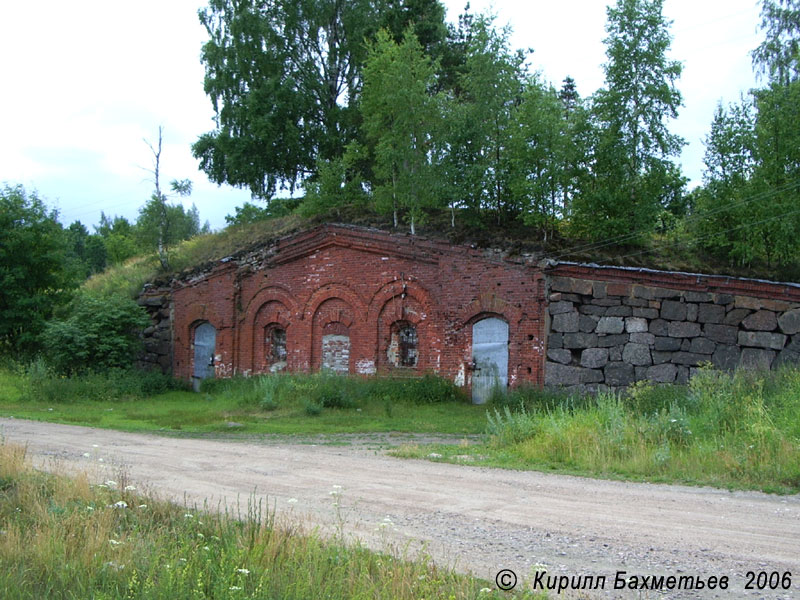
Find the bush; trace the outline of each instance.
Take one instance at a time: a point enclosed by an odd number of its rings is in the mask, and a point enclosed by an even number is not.
[[[76,296],[69,304],[64,318],[51,320],[46,326],[41,338],[49,364],[58,374],[78,374],[130,367],[142,349],[140,331],[150,323],[146,312],[131,299],[117,295],[103,296],[84,291]]]

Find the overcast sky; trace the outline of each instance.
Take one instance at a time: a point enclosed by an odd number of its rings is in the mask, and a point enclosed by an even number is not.
[[[213,127],[211,104],[202,89],[204,71],[198,56],[207,34],[197,20],[197,10],[206,4],[195,0],[143,0],[133,3],[85,0],[70,3],[48,0],[41,2],[9,2],[0,21],[0,119],[0,183],[22,184],[29,190],[37,190],[50,206],[57,206],[66,225],[77,219],[90,226],[98,223],[101,211],[134,219],[154,187],[146,169],[152,168],[152,154],[143,140],[156,141],[159,124],[163,127],[162,186],[172,179],[190,178],[194,183],[194,195],[182,200],[188,208],[193,202],[215,229],[224,226],[224,216],[249,199],[248,192],[210,183],[191,156],[190,144]],[[673,21],[671,57],[684,63],[684,71],[679,84],[685,102],[679,118],[670,128],[689,142],[679,162],[694,186],[701,180],[703,144],[717,102],[732,102],[754,85],[749,53],[759,42],[757,0],[665,0],[665,16]],[[567,74],[575,78],[580,94],[586,97],[603,85],[606,2],[599,0],[497,0],[493,2],[471,1],[472,12],[493,11],[499,25],[510,24],[514,48],[533,48],[532,67],[558,87]],[[445,0],[449,19],[454,21],[466,3],[461,0]]]

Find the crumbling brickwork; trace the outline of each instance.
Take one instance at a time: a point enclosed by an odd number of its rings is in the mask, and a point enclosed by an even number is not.
[[[216,328],[214,363],[216,376],[265,373],[277,370],[316,371],[323,367],[354,374],[435,372],[468,387],[472,376],[471,336],[473,323],[492,316],[508,322],[508,379],[511,386],[521,382],[540,384],[544,381],[544,282],[540,270],[532,265],[485,255],[480,251],[412,237],[353,227],[325,226],[290,237],[235,260],[222,261],[209,270],[176,283],[173,291],[174,375],[189,379],[194,371],[194,330],[205,321]],[[284,360],[276,360],[275,339],[283,343]],[[399,331],[403,331],[403,361],[398,358]]]
[[[486,385],[488,372],[501,373],[508,385],[545,384],[589,391],[622,388],[640,379],[661,383],[686,382],[694,370],[706,362],[723,369],[770,367],[800,360],[800,285],[715,276],[565,263],[538,263],[533,259],[509,258],[499,253],[357,227],[328,225],[281,239],[173,282],[171,296],[163,290],[146,290],[141,301],[150,311],[155,323],[146,333],[147,359],[162,366],[171,359],[172,374],[187,379],[210,372],[218,376],[327,369],[349,374],[436,373],[474,390]]]

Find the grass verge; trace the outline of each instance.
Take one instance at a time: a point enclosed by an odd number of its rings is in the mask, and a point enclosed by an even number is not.
[[[484,410],[469,403],[460,390],[442,379],[430,376],[418,379],[353,378],[327,375],[281,375],[208,381],[200,393],[193,393],[160,376],[121,371],[104,374],[65,378],[51,374],[37,362],[25,368],[0,370],[0,416],[24,418],[115,429],[127,431],[202,434],[226,432],[230,434],[285,434],[289,435],[391,432],[464,435],[481,434],[485,425]]]
[[[349,545],[298,530],[295,524],[281,522],[253,501],[246,515],[196,511],[140,495],[123,481],[92,485],[85,474],[74,478],[44,474],[33,470],[26,461],[23,447],[0,443],[0,587],[6,600],[42,598],[56,599],[91,598],[108,600],[137,598],[162,599],[280,598],[285,599],[388,599],[534,598],[526,593],[510,597],[491,590],[487,582],[437,567],[427,556],[410,561],[392,552],[373,552],[360,545]]]
[[[404,446],[392,452],[396,456],[431,459],[484,466],[551,471],[596,477],[702,485],[735,489],[753,489],[776,493],[800,493],[800,368],[784,369],[773,373],[740,371],[732,375],[703,368],[687,386],[655,386],[641,383],[632,387],[626,395],[602,394],[593,399],[562,398],[535,390],[518,390],[488,409],[486,435],[482,443],[458,447],[448,445]]]

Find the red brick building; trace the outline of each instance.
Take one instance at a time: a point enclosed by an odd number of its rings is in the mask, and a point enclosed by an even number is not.
[[[535,266],[487,256],[478,251],[414,237],[352,227],[327,225],[280,240],[241,259],[220,262],[210,270],[178,283],[172,291],[173,374],[182,378],[216,376],[327,369],[354,374],[435,372],[462,385],[491,386],[497,380],[510,385],[520,382],[543,383],[545,286],[543,276]],[[490,358],[486,363],[479,348]]]
[[[149,308],[154,324],[145,331],[145,360],[183,379],[321,369],[350,374],[435,373],[471,389],[476,402],[485,399],[492,387],[521,384],[564,386],[582,391],[623,388],[640,379],[660,383],[685,383],[696,369],[707,362],[720,369],[767,368],[800,361],[800,285],[721,276],[566,263],[547,263],[415,237],[350,226],[327,225],[281,239],[173,282],[170,290],[146,290],[139,301]]]

